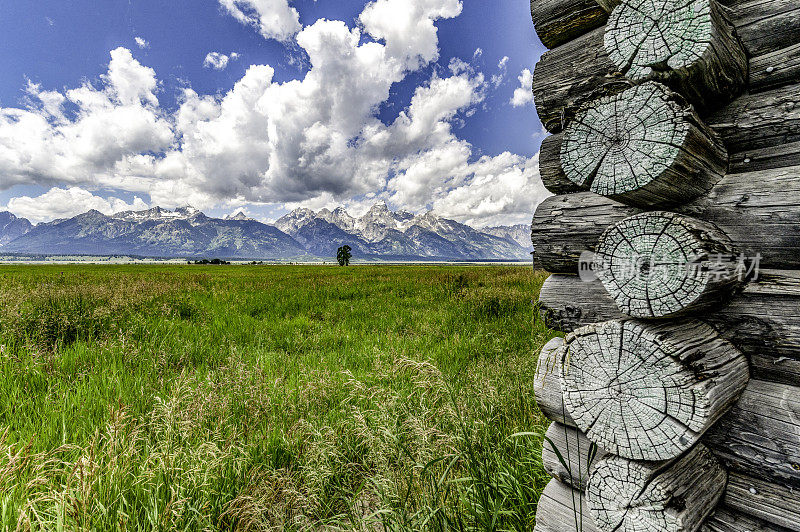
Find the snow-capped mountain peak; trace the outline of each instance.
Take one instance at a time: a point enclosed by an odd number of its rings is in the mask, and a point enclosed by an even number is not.
[[[382,201],[372,206],[363,216],[356,219],[340,206],[336,210],[323,209],[316,213],[308,209],[296,209],[276,222],[276,226],[307,246],[325,246],[329,242],[346,243],[361,253],[403,256],[481,258],[507,258],[524,259],[529,257],[526,247],[504,235],[498,236],[477,230],[455,221],[442,218],[430,211],[416,216],[406,211],[394,212]]]

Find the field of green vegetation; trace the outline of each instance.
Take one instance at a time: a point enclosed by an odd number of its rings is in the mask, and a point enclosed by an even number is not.
[[[532,390],[537,350],[555,334],[536,320],[533,305],[545,276],[525,267],[477,266],[371,266],[344,268],[316,266],[2,266],[0,275],[0,530],[531,530],[538,496],[548,480],[539,460],[546,421],[536,408]]]

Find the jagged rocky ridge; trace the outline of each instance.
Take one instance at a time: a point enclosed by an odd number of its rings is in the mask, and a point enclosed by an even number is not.
[[[258,222],[241,213],[221,219],[209,217],[196,209],[185,207],[172,211],[159,208],[105,215],[95,210],[67,219],[34,225],[9,213],[0,213],[0,254],[174,257],[190,258],[213,257],[232,259],[295,260],[335,257],[337,248],[344,244],[350,245],[356,258],[400,260],[523,260],[529,258],[529,246],[521,245],[521,235],[530,231],[524,226],[501,227],[480,231],[454,221],[440,218],[430,213],[418,216],[405,212],[391,212],[385,204],[378,204],[360,218],[351,217],[343,208],[315,212],[300,208],[279,219],[274,226]]]

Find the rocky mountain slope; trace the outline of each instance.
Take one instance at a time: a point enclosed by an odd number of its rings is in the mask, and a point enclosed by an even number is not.
[[[522,226],[501,227],[483,231],[428,213],[416,216],[405,211],[393,212],[384,204],[376,204],[362,217],[353,217],[343,208],[316,212],[306,209],[298,209],[281,218],[272,226],[252,219],[241,213],[221,219],[208,217],[197,209],[187,207],[170,211],[158,207],[143,211],[128,211],[109,216],[93,210],[71,218],[32,226],[28,221],[7,213],[0,213],[0,253],[38,255],[124,255],[150,257],[180,257],[187,258],[214,257],[230,259],[293,260],[335,257],[339,245],[350,245],[355,259],[418,260],[528,260],[530,246],[520,245],[516,237],[530,230]]]
[[[32,224],[26,219],[17,217],[9,212],[0,212],[0,247],[23,235],[32,229]]]
[[[211,257],[254,259],[287,259],[308,257],[306,250],[291,237],[272,226],[248,219],[236,219],[224,220],[208,217],[196,209],[186,208],[169,211],[157,207],[146,211],[131,211],[109,216],[93,210],[70,219],[41,224],[0,248],[3,253],[16,253],[54,255],[128,255],[152,257]]]
[[[297,209],[278,220],[275,225],[304,245],[312,253],[322,256],[329,256],[342,244],[350,245],[355,255],[401,259],[460,260],[525,260],[530,258],[528,247],[522,246],[514,239],[478,230],[455,221],[438,217],[431,212],[417,216],[404,211],[392,212],[384,203],[374,205],[363,217],[355,218],[341,208],[331,211],[324,209],[316,213],[307,209]],[[516,232],[509,226],[507,233],[511,234]]]

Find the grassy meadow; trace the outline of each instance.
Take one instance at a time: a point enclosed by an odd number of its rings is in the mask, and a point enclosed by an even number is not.
[[[532,530],[537,499],[548,479],[540,464],[542,436],[547,424],[535,405],[532,389],[537,350],[555,334],[536,320],[533,305],[545,276],[525,267],[436,265],[335,267],[313,266],[2,266],[0,275],[0,530]]]

